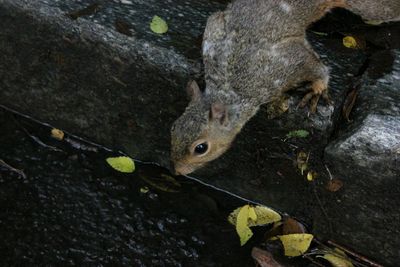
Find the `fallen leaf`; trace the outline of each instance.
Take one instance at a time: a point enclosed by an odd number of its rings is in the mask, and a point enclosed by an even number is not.
[[[350,36],[345,36],[343,39],[343,45],[348,48],[356,49],[358,45],[356,39],[354,37]]]
[[[289,132],[286,136],[286,138],[306,138],[309,134],[310,133],[306,130],[300,129],[302,130],[296,130]]]
[[[134,162],[130,157],[122,156],[120,157],[110,157],[106,159],[107,162],[111,167],[120,172],[127,173],[131,173],[135,170],[135,166]]]
[[[257,219],[258,220],[254,221],[254,226],[257,226],[264,225],[280,221],[282,218],[280,214],[269,208],[264,206],[263,206],[258,205],[254,207],[255,212],[257,215]],[[253,221],[252,224],[249,226],[253,226]]]
[[[132,36],[132,33],[130,29],[130,24],[125,21],[121,19],[116,19],[114,25],[116,30],[121,33],[128,36]]]
[[[354,267],[354,266],[351,261],[344,252],[336,248],[331,252],[333,253],[327,253],[322,256],[316,256],[319,257],[323,258],[326,260],[330,262],[333,267]]]
[[[253,247],[251,254],[252,257],[257,263],[260,267],[283,267],[283,265],[282,265],[276,261],[271,253],[265,250],[255,247]]]
[[[156,15],[155,15],[152,20],[150,24],[150,29],[154,32],[160,34],[166,33],[168,30],[168,26],[166,22],[160,17]]]
[[[257,213],[256,215],[254,207],[250,206],[249,209],[249,219],[251,219],[253,221],[257,221]]]
[[[334,179],[329,180],[326,185],[325,187],[328,191],[335,192],[339,190],[343,187],[343,183],[340,179],[336,178],[332,178]]]
[[[236,227],[236,231],[240,238],[241,247],[242,246],[251,238],[253,234],[251,230],[248,225],[249,215],[250,206],[248,205],[243,205],[245,206],[241,207],[237,216]]]
[[[51,131],[51,137],[55,138],[56,139],[61,141],[61,139],[62,141],[64,137],[64,133],[63,131],[56,128],[53,128]]]
[[[282,235],[277,237],[281,240],[281,241],[284,247],[284,252],[285,256],[294,257],[302,255],[307,251],[310,245],[313,238],[313,234],[308,234],[305,233],[301,234],[296,234]]]
[[[149,188],[146,186],[140,188],[140,193],[145,194],[149,192]]]
[[[348,121],[346,122],[351,122],[349,118],[349,116],[353,108],[358,95],[358,90],[359,89],[355,88],[348,94],[343,105],[342,112],[343,117]]]
[[[366,47],[366,42],[364,37],[360,36],[345,36],[343,39],[343,45],[348,48],[353,49],[365,49]]]
[[[282,226],[282,234],[284,235],[302,233],[306,233],[306,229],[305,228],[301,223],[296,220],[292,218],[289,217],[285,219]]]
[[[282,219],[281,218],[280,214],[269,208],[264,206],[257,205],[257,206],[252,207],[256,216],[253,215],[252,217],[248,222],[249,227],[255,226],[259,226],[268,224],[280,221]],[[232,225],[236,225],[237,219],[238,214],[241,208],[242,207],[240,207],[231,212],[228,218],[228,220]],[[253,218],[255,218],[255,220],[252,219]]]
[[[318,175],[316,172],[311,170],[312,171],[308,171],[307,175],[307,179],[308,181],[312,181],[315,180]]]
[[[100,5],[97,3],[93,3],[82,9],[68,13],[67,16],[72,19],[75,20],[81,16],[92,15],[96,13],[97,13],[100,8]]]

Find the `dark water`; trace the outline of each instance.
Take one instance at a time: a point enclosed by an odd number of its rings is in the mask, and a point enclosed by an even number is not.
[[[251,243],[241,248],[233,226],[227,223],[226,218],[229,212],[244,202],[186,179],[178,180],[181,186],[174,185],[165,181],[162,176],[166,171],[155,166],[137,164],[135,174],[123,174],[110,169],[104,159],[109,156],[117,154],[99,148],[83,145],[69,136],[69,142],[60,142],[50,137],[50,129],[26,120],[0,109],[0,159],[15,168],[23,170],[26,176],[22,177],[4,167],[0,167],[0,236],[1,266],[63,265],[128,266],[254,266],[250,256]],[[140,177],[144,177],[162,190],[153,188]],[[149,192],[145,193],[140,192],[145,185],[149,187]],[[81,145],[81,149],[74,149],[70,144]],[[58,148],[45,147],[40,141],[49,146],[53,146]],[[167,192],[179,189],[180,192]],[[35,141],[32,137],[41,139]]]

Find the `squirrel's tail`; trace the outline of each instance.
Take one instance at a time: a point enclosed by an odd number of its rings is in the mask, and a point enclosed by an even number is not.
[[[373,0],[346,0],[346,6],[345,8],[351,11],[356,14],[360,15],[365,21],[373,21],[378,23],[381,22],[396,21],[400,21],[400,0],[379,0],[381,1]]]

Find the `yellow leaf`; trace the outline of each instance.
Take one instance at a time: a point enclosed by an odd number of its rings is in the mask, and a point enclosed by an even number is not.
[[[302,233],[304,234],[291,234],[278,236],[278,237],[281,241],[284,247],[285,255],[291,257],[299,256],[305,253],[308,249],[310,245],[313,238],[313,234],[306,234]]]
[[[354,49],[358,48],[358,46],[357,42],[355,38],[351,36],[347,36],[343,38],[343,44],[345,47]]]
[[[331,263],[333,267],[354,267],[354,266],[350,260],[348,259],[346,255],[341,256],[337,254],[333,254],[327,253],[328,254],[324,254],[324,256],[318,256],[325,259]]]
[[[51,137],[55,138],[56,139],[61,141],[62,139],[63,141],[64,135],[63,131],[56,128],[53,128],[51,131]]]
[[[149,188],[146,186],[140,188],[140,193],[145,194],[149,192]]]
[[[249,219],[251,219],[253,221],[257,221],[257,213],[256,215],[254,207],[250,206],[249,209]]]
[[[263,225],[272,223],[280,221],[282,219],[279,213],[278,213],[271,209],[267,207],[258,205],[254,207],[256,215],[257,215],[257,219],[255,222],[254,226]],[[249,225],[252,226],[254,225]]]
[[[135,170],[135,166],[134,161],[129,157],[124,156],[120,157],[110,157],[106,159],[107,162],[111,167],[120,172],[127,173],[131,173]]]
[[[160,17],[156,15],[152,18],[152,20],[150,24],[150,29],[154,32],[160,34],[166,33],[168,30],[168,26],[166,22]]]
[[[249,212],[250,206],[248,205],[243,205],[245,206],[241,207],[237,216],[236,226],[236,230],[240,238],[241,247],[242,246],[251,238],[253,234],[251,230],[248,226]]]
[[[315,180],[316,176],[317,178],[317,173],[314,171],[309,171],[307,174],[307,179],[308,181],[312,181]]]
[[[253,214],[248,221],[248,227],[264,225],[280,221],[282,219],[281,218],[280,214],[269,208],[264,206],[256,205],[258,206],[254,206],[254,211],[256,219],[257,220],[253,220],[254,216]],[[237,217],[239,212],[241,208],[240,207],[231,212],[228,218],[228,220],[232,225],[236,225]]]

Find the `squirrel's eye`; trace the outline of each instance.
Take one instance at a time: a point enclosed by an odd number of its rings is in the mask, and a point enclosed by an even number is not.
[[[194,150],[195,153],[198,154],[203,154],[207,151],[208,147],[207,143],[200,143],[202,144],[197,145]]]

